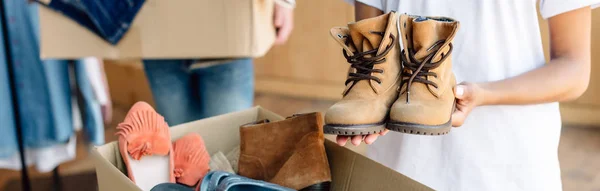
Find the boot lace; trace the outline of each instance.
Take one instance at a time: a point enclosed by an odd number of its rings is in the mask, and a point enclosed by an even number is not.
[[[409,103],[409,100],[411,85],[416,82],[434,86],[435,88],[439,88],[437,84],[427,79],[427,76],[437,77],[437,74],[434,72],[429,72],[429,71],[438,67],[445,61],[447,57],[451,54],[453,47],[451,43],[449,45],[449,49],[448,54],[441,53],[441,59],[436,62],[432,62],[433,56],[437,54],[438,51],[440,51],[441,45],[445,43],[445,40],[440,40],[435,43],[429,48],[426,50],[429,51],[435,49],[435,51],[433,51],[429,54],[420,62],[415,58],[415,52],[410,48],[407,50],[409,54],[405,54],[406,50],[402,50],[401,55],[401,59],[404,70],[401,74],[403,76],[411,76],[407,79],[403,79],[399,87],[400,88],[407,84],[407,90],[406,103]]]
[[[368,79],[373,80],[381,84],[381,80],[376,77],[371,75],[371,73],[381,73],[385,72],[381,69],[373,69],[373,65],[382,63],[386,61],[386,58],[384,58],[392,48],[395,43],[395,39],[394,35],[390,34],[391,43],[389,44],[381,54],[377,55],[378,49],[374,49],[362,52],[356,52],[351,56],[348,55],[345,49],[343,50],[343,54],[347,61],[347,62],[351,64],[351,67],[356,69],[356,72],[349,74],[349,78],[345,81],[345,85],[351,82],[355,82]],[[384,37],[384,32],[375,32],[373,31],[370,33],[379,35]],[[352,41],[349,35],[345,42],[348,46]]]

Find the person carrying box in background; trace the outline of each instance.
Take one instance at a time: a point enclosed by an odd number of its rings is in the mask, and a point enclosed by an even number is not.
[[[164,115],[170,126],[222,114],[237,111],[251,107],[254,99],[254,68],[252,58],[231,58],[233,59],[201,60],[186,60],[182,59],[164,60],[144,60],[144,67],[152,92],[158,112]],[[295,0],[277,0],[274,9],[273,25],[278,29],[275,44],[279,45],[286,42],[293,28],[293,9],[295,5]],[[200,46],[211,46],[209,43]]]
[[[436,190],[561,190],[561,178],[557,153],[561,127],[559,107],[557,102],[573,100],[581,96],[588,86],[590,75],[591,6],[598,4],[599,0],[539,0],[541,16],[548,20],[550,32],[550,61],[545,63],[536,11],[536,0],[520,1],[494,1],[380,0],[357,0],[355,7],[357,21],[394,11],[411,15],[438,16],[454,18],[461,23],[461,28],[455,36],[453,54],[453,70],[459,83],[453,90],[458,103],[450,121],[455,128],[450,134],[442,136],[424,136],[385,132],[363,136],[337,136],[337,143],[344,146],[349,139],[354,146],[364,142],[372,145],[366,153],[369,157]]]

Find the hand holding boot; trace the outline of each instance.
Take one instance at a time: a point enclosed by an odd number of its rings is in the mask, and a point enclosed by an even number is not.
[[[349,139],[351,139],[351,143],[356,146],[358,146],[362,143],[360,142],[364,142],[369,145],[376,141],[379,136],[382,136],[388,133],[389,131],[390,130],[386,129],[381,132],[377,134],[371,134],[364,136],[359,135],[353,136],[344,136],[340,135],[336,137],[336,143],[337,141],[338,145],[343,146],[346,144]]]
[[[463,125],[466,119],[469,114],[474,108],[483,104],[483,90],[478,84],[466,82],[463,82],[454,87],[454,92],[456,99],[456,106],[455,110],[452,115],[452,127],[459,127]]]

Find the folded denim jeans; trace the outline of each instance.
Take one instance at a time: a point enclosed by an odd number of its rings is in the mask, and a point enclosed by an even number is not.
[[[212,171],[205,176],[200,187],[199,191],[294,191],[293,189],[284,187],[279,185],[263,181],[257,180],[252,179],[234,174],[229,173],[220,171]]]
[[[247,178],[239,176],[233,176],[225,178],[217,187],[217,191],[294,191],[294,189],[289,188],[285,187],[275,184],[257,180]]]
[[[162,183],[153,187],[150,191],[194,191],[194,188],[186,186],[181,184],[173,183]]]
[[[221,171],[212,171],[207,174],[202,181],[199,191],[295,191],[292,189],[288,188],[278,185],[258,180],[256,180],[230,173]],[[157,185],[150,190],[153,191],[194,191],[194,188],[179,184],[173,183],[163,183]]]
[[[100,37],[112,44],[117,44],[119,41],[130,27],[135,17],[146,0],[143,0],[69,0],[52,0],[47,6],[52,9],[61,13],[93,32]]]

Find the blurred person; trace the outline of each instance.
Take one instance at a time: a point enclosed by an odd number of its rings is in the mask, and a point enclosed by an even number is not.
[[[349,139],[354,146],[364,142],[371,145],[367,152],[369,157],[436,190],[561,190],[561,175],[557,153],[561,129],[561,122],[558,102],[574,100],[583,94],[589,83],[590,71],[591,7],[600,0],[539,0],[540,15],[548,21],[550,36],[550,59],[547,63],[544,57],[536,8],[536,0],[481,1],[461,0],[452,1],[440,0],[358,0],[355,4],[356,21],[373,17],[392,11],[413,15],[454,17],[461,25],[453,44],[453,70],[459,83],[454,89],[457,105],[451,121],[455,128],[446,136],[427,136],[385,132],[366,136],[337,136],[337,144],[344,145]]]
[[[254,68],[252,58],[237,58],[226,60],[144,60],[144,67],[152,92],[158,112],[162,114],[170,125],[174,125],[249,108],[253,105],[254,95]],[[277,0],[274,9],[273,23],[277,30],[275,44],[280,45],[286,42],[293,28],[293,8],[295,4],[295,0]]]
[[[45,59],[40,59],[40,24],[37,4],[20,1],[0,1],[4,10],[0,10],[7,20],[0,20],[0,24],[7,29],[7,33],[0,31],[0,65],[0,114],[0,169],[21,169],[16,129],[18,123],[22,133],[27,165],[35,164],[36,168],[42,172],[50,171],[62,163],[75,158],[76,131],[83,128],[87,142],[96,145],[104,144],[104,123],[109,123],[111,119],[111,112],[110,99],[101,60],[94,58],[75,60],[70,64],[71,60]],[[13,98],[16,102],[17,111],[13,106]],[[5,44],[10,47],[10,51],[5,50]],[[16,87],[10,88],[11,80]],[[12,71],[7,70],[10,63]]]

